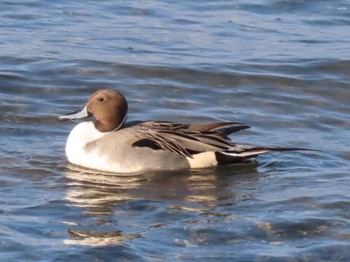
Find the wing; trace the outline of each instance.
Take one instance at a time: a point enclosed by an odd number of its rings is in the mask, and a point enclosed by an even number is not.
[[[168,122],[146,122],[137,126],[139,127],[135,130],[135,134],[138,138],[133,144],[133,146],[144,147],[150,147],[156,150],[163,149],[178,154],[184,157],[190,157],[194,154],[211,151],[212,152],[223,151],[232,149],[233,145],[231,141],[227,138],[225,134],[218,131],[221,130],[217,125],[209,127],[203,126],[205,125],[194,126],[175,124]],[[225,129],[227,126],[225,123]]]
[[[185,132],[192,131],[204,133],[209,132],[209,133],[214,132],[221,136],[226,137],[233,133],[241,130],[250,128],[251,127],[243,123],[237,122],[224,122],[204,123],[184,124],[165,121],[148,121],[144,122],[137,121],[130,123],[127,127],[135,126],[140,127],[147,129],[181,131]]]
[[[232,130],[240,130],[248,127],[240,123],[225,123],[203,124],[186,125],[180,124],[175,124],[171,122],[144,122],[132,127],[132,129],[136,138],[131,146],[138,147],[148,147],[157,150],[164,150],[169,151],[184,157],[194,159],[196,154],[208,152],[214,153],[218,164],[226,164],[236,162],[240,162],[245,159],[253,157],[272,151],[308,150],[303,148],[282,147],[256,146],[242,145],[233,143],[226,135],[231,133]]]

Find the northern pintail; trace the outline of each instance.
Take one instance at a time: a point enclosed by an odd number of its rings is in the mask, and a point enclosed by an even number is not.
[[[62,120],[67,120],[94,117],[93,121],[79,123],[70,133],[65,148],[68,161],[73,164],[89,168],[108,172],[127,173],[148,170],[174,170],[198,168],[202,168],[243,162],[250,158],[272,151],[287,151],[301,148],[290,148],[242,145],[232,142],[228,136],[235,132],[249,128],[249,126],[238,122],[225,122],[182,124],[165,121],[138,121],[126,123],[128,107],[126,99],[120,92],[113,90],[101,89],[92,94],[83,109],[70,114],[58,117]]]

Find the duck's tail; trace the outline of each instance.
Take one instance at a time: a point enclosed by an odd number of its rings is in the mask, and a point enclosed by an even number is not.
[[[237,145],[226,151],[215,152],[216,159],[219,165],[235,163],[242,162],[248,159],[256,157],[260,155],[274,151],[314,151],[314,149],[303,148],[299,147],[272,147],[274,146],[253,147],[238,145]]]

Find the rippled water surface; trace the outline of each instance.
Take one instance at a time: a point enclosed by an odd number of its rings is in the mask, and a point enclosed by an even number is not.
[[[350,261],[350,179],[349,175],[350,51],[350,1],[338,1],[155,1],[23,1],[1,1],[0,6],[0,157],[0,252],[2,261],[197,261],[207,260],[248,261]],[[183,122],[223,120],[245,122],[253,127],[232,137],[235,141],[261,145],[301,146],[320,150],[312,152],[274,153],[259,157],[254,164],[184,172],[151,172],[127,176],[119,174],[105,174],[68,165],[64,151],[65,141],[75,122],[58,122],[57,116],[82,107],[90,94],[100,88],[113,88],[122,91],[129,101],[129,120],[151,119]]]

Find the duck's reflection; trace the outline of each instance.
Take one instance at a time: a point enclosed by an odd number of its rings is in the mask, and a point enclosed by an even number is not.
[[[84,213],[90,213],[103,215],[107,215],[114,211],[109,208],[119,202],[127,201],[131,199],[130,191],[141,187],[144,179],[138,175],[130,176],[118,176],[111,174],[98,172],[100,173],[73,166],[69,166],[69,169],[65,171],[65,175],[68,180],[68,190],[66,195],[66,199],[76,206],[83,207],[84,209]]]
[[[163,207],[170,212],[178,211],[189,212],[194,212],[207,215],[211,212],[215,213],[217,206],[234,205],[236,198],[234,187],[244,181],[255,179],[259,177],[253,164],[230,168],[226,168],[176,172],[153,172],[129,175],[102,173],[71,166],[64,172],[67,179],[67,189],[66,198],[72,205],[82,208],[85,215],[101,218],[112,217],[118,221],[122,212],[130,212],[140,207],[140,203],[145,206],[154,203]],[[118,226],[118,231],[110,230],[106,232],[101,232],[71,229],[67,230],[71,239],[66,240],[65,244],[96,245],[106,245],[122,243],[126,239],[142,237],[139,233],[132,232],[128,234],[121,232]],[[149,227],[154,227],[153,223]]]
[[[136,238],[140,238],[142,236],[139,234],[124,234],[121,232],[101,232],[87,231],[83,231],[68,229],[68,233],[73,238],[64,240],[64,243],[68,245],[73,245],[96,246],[118,245],[123,243],[123,241]]]

